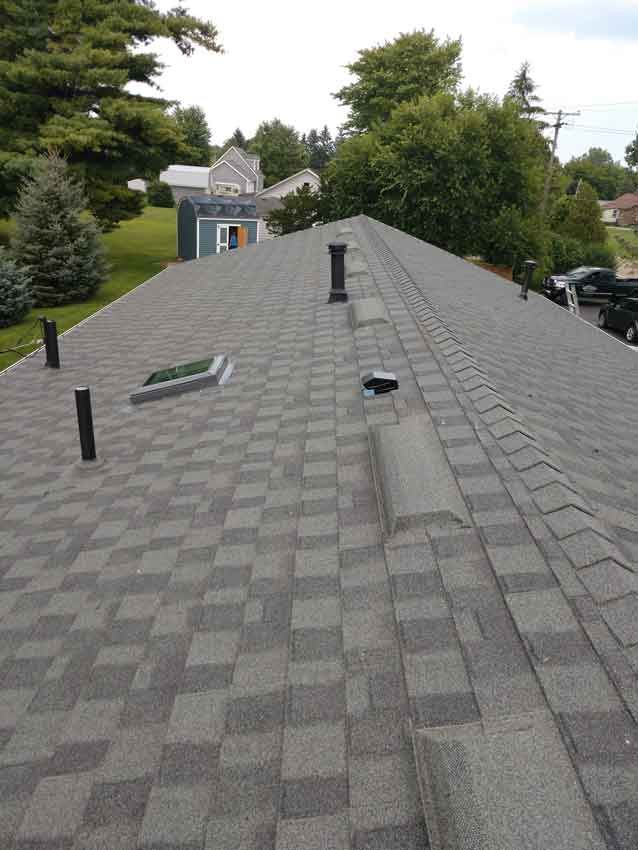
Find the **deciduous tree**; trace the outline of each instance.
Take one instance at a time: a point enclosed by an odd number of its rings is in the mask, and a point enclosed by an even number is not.
[[[343,142],[325,172],[325,195],[333,218],[366,213],[457,254],[482,254],[489,243],[493,222],[506,209],[511,219],[513,210],[523,220],[535,214],[540,200],[547,145],[534,125],[522,116],[514,104],[468,92],[459,96],[440,94],[399,106],[388,121],[374,131]]]
[[[422,96],[455,91],[461,76],[461,40],[439,40],[432,31],[418,30],[411,33],[402,34],[392,42],[359,51],[359,58],[346,66],[356,80],[338,91],[334,96],[350,109],[348,127],[356,132],[370,130],[375,124],[386,121],[394,109],[400,104],[414,101]]]
[[[182,134],[185,142],[189,149],[180,159],[183,164],[198,166],[209,166],[211,161],[211,132],[203,109],[197,106],[185,107],[177,106],[174,111],[173,115]]]
[[[264,177],[266,187],[275,183],[305,167],[308,161],[307,152],[295,128],[285,124],[276,118],[271,121],[261,122],[249,144],[250,150],[260,156],[260,164]]]
[[[579,181],[583,180],[590,184],[596,191],[599,198],[613,200],[625,191],[632,191],[636,188],[635,176],[626,168],[614,160],[611,154],[603,148],[593,147],[587,153],[569,160],[564,166],[564,171],[571,179],[573,190],[575,191]]]
[[[606,229],[601,219],[600,208],[596,192],[593,187],[583,181],[578,191],[577,195],[563,198],[555,205],[551,218],[551,223],[554,230],[562,235],[576,239],[584,243],[605,243],[607,236]]]

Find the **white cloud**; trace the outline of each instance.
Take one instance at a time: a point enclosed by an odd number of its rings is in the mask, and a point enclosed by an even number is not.
[[[636,5],[611,0],[603,7],[614,15],[621,6],[625,16],[604,31],[592,30],[592,2],[544,3],[501,0],[479,3],[468,0],[452,0],[436,6],[413,0],[392,4],[375,0],[325,1],[315,7],[292,0],[273,0],[268,4],[249,1],[243,4],[212,4],[207,0],[184,0],[191,13],[212,19],[218,28],[226,53],[217,55],[198,50],[193,57],[185,58],[170,44],[162,43],[157,47],[167,67],[161,80],[165,96],[186,103],[204,107],[216,142],[221,142],[238,126],[249,136],[260,121],[278,117],[302,131],[326,123],[334,131],[347,115],[331,95],[349,79],[344,66],[356,57],[357,50],[394,38],[398,33],[422,27],[435,29],[438,36],[463,37],[464,84],[502,96],[521,61],[528,58],[547,110],[637,100],[634,78],[636,44],[632,37],[619,39],[613,34],[635,18]],[[607,147],[616,158],[622,158],[631,136],[573,127],[562,129],[558,151],[563,160],[594,145]],[[590,127],[632,131],[638,120],[638,103],[624,108],[608,107],[606,112],[585,111],[573,122]],[[585,21],[579,28],[563,26],[568,20]],[[162,9],[174,5],[174,0],[160,0]]]

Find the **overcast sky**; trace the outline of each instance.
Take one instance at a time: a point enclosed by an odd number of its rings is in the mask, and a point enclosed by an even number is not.
[[[212,20],[218,28],[225,53],[220,55],[198,51],[190,58],[183,57],[171,44],[161,43],[158,48],[166,67],[161,83],[164,96],[187,105],[200,105],[206,112],[215,143],[221,143],[238,126],[249,137],[260,121],[277,117],[302,131],[327,124],[333,132],[346,119],[346,113],[330,95],[350,79],[344,66],[355,59],[358,51],[417,28],[433,28],[438,36],[462,37],[464,84],[485,92],[502,95],[523,59],[529,60],[546,110],[581,109],[581,116],[569,119],[575,126],[562,129],[559,139],[559,156],[563,161],[594,146],[606,147],[620,161],[638,125],[638,93],[636,89],[636,50],[638,46],[638,0],[529,0],[448,0],[434,4],[415,0],[399,0],[393,3],[368,0],[326,0],[314,4],[292,0],[273,0],[269,2],[213,3],[208,0],[184,0],[189,12]],[[175,0],[159,0],[158,5],[165,10],[175,5]]]

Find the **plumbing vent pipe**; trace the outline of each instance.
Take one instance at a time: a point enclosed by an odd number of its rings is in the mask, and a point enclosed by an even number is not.
[[[348,296],[345,287],[345,254],[347,250],[347,243],[341,242],[331,242],[328,246],[329,252],[331,256],[331,289],[328,303],[339,302],[348,302]]]
[[[82,461],[92,461],[96,460],[96,452],[92,414],[90,390],[88,387],[79,387],[75,389],[75,396],[81,448]]]
[[[534,272],[537,267],[537,263],[531,259],[524,262],[525,268],[525,274],[520,295],[524,300],[528,300],[528,290],[531,284]]]
[[[42,335],[45,345],[46,363],[45,365],[51,368],[59,369],[60,365],[59,348],[58,343],[57,326],[55,320],[49,320],[44,316],[39,317],[42,329]]]

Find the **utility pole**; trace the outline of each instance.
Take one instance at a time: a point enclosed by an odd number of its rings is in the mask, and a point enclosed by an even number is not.
[[[550,159],[547,168],[541,210],[541,216],[545,218],[547,203],[551,182],[551,178],[553,170],[558,139],[559,130],[567,123],[564,118],[580,115],[580,111],[569,113],[558,110],[558,112],[547,112],[546,115],[556,116],[556,121],[554,125],[550,125],[554,130],[554,134]]]

